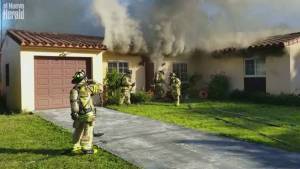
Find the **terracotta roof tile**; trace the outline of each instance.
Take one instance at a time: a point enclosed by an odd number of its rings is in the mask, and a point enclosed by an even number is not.
[[[106,46],[104,45],[103,44],[103,39],[102,37],[71,34],[60,33],[40,32],[36,32],[21,30],[11,29],[7,31],[8,36],[9,36],[22,46],[41,47],[53,47],[70,48],[85,49],[89,49],[106,50]]]
[[[283,48],[287,46],[294,45],[292,44],[300,43],[300,32],[296,32],[296,33],[285,34],[281,35],[272,36],[265,38],[263,38],[254,42],[248,46],[243,48],[230,47],[221,49],[219,50],[215,50],[213,53],[217,54],[220,53],[226,54],[224,53],[230,53],[246,49],[259,49],[271,47],[276,47]]]
[[[293,44],[298,43],[300,42],[300,32],[295,32],[297,33],[293,33],[281,35],[271,36],[264,39],[259,40],[253,43],[248,47],[252,48],[260,47],[273,46],[288,46]]]

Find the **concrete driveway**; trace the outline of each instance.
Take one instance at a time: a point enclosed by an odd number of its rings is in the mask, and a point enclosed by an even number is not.
[[[276,169],[300,169],[300,153],[291,153],[281,150],[272,148],[265,146],[222,137],[204,133],[156,121],[111,110],[103,108],[98,108],[98,114],[95,132],[103,132],[106,134],[99,138],[94,138],[94,143],[106,150],[134,164],[143,168],[150,169],[176,168],[181,169]],[[60,110],[47,110],[38,114],[45,119],[65,128],[72,130],[72,122],[70,118],[70,109],[62,109]]]

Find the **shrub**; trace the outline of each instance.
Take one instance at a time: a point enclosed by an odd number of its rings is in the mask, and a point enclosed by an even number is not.
[[[107,98],[106,100],[106,104],[118,104],[120,97],[120,92],[121,84],[122,74],[115,70],[114,70],[110,73],[106,73],[106,76],[104,80],[105,90],[105,97]]]
[[[106,78],[105,76],[104,83],[105,85],[109,96],[114,95],[114,92],[116,92],[120,89],[121,85],[122,74],[115,70],[114,70],[110,73],[106,73]]]
[[[192,75],[189,79],[189,85],[188,92],[190,97],[194,98],[199,97],[199,93],[201,89],[201,84],[202,76],[198,74],[196,74]]]
[[[240,101],[244,101],[256,103],[269,104],[279,105],[294,106],[300,106],[300,98],[298,95],[288,94],[272,95],[272,94],[247,92],[243,91],[235,90],[230,94],[230,98],[234,100]]]
[[[120,101],[121,94],[120,90],[115,90],[117,91],[114,91],[113,95],[107,96],[107,99],[105,104],[114,105],[118,105],[119,103],[119,99]]]
[[[212,76],[211,80],[208,85],[208,94],[210,99],[223,99],[227,98],[227,97],[229,93],[229,87],[230,89],[229,81],[228,77],[222,74],[217,74]]]
[[[145,103],[151,101],[153,97],[153,94],[151,93],[146,92],[142,91],[138,91],[140,92],[132,93],[131,95],[131,99],[132,103]]]

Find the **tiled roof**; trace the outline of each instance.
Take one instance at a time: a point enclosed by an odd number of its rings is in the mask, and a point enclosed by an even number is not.
[[[33,47],[50,47],[67,48],[88,49],[105,50],[106,48],[104,44],[103,46],[103,39],[102,37],[71,34],[60,33],[40,32],[36,32],[21,30],[19,30],[11,29],[7,31],[8,36],[9,36],[22,46]]]
[[[293,44],[298,43],[300,42],[300,32],[296,32],[298,33],[293,33],[281,35],[273,36],[263,39],[257,41],[250,45],[249,48],[255,48],[273,46],[288,46]]]
[[[278,48],[283,48],[287,46],[294,45],[292,44],[300,43],[300,32],[296,32],[296,33],[285,34],[281,35],[272,36],[265,38],[263,38],[254,42],[248,46],[242,48],[232,47],[225,48],[217,50],[216,50],[212,53],[217,55],[220,54],[227,54],[236,52],[243,51],[250,49],[255,49]]]

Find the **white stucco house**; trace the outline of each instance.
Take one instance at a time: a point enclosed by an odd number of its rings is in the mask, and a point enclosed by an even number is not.
[[[120,72],[124,72],[129,69],[133,71],[132,78],[137,84],[133,91],[142,90],[150,90],[154,74],[154,69],[155,65],[146,57],[138,55],[121,55],[107,51],[105,45],[102,44],[103,38],[99,37],[59,33],[41,32],[36,32],[21,30],[14,30],[12,29],[7,31],[4,43],[2,47],[1,70],[1,93],[6,101],[8,108],[15,110],[25,110],[29,111],[36,110],[69,107],[69,92],[72,86],[71,81],[72,77],[77,70],[82,69],[86,70],[89,77],[97,81],[102,82],[107,72],[116,69]],[[186,79],[188,70],[187,65],[187,59],[178,59],[170,58],[165,60],[166,75],[175,70],[180,75]]]
[[[203,86],[199,87],[205,87],[213,74],[222,73],[229,77],[232,90],[239,89],[254,92],[259,91],[274,94],[286,93],[293,94],[300,94],[300,33],[296,33],[274,36],[259,40],[248,47],[240,49],[231,48],[220,50],[214,53],[206,54],[200,53],[193,57],[165,57],[160,65],[155,65],[146,55],[121,55],[108,51],[104,45],[102,37],[57,33],[37,32],[8,29],[2,48],[1,65],[1,92],[2,96],[6,101],[8,108],[15,110],[25,110],[29,111],[36,110],[62,108],[69,107],[69,92],[72,87],[71,80],[73,75],[77,70],[82,69],[86,70],[88,77],[103,83],[104,76],[113,69],[117,69],[121,73],[129,69],[133,71],[132,78],[136,83],[135,91],[143,90],[148,91],[153,83],[155,71],[160,70],[165,70],[166,79],[171,72],[175,72],[183,82],[188,82],[188,77],[196,73],[202,75]]]
[[[197,70],[203,77],[204,81],[208,82],[211,75],[218,73],[224,73],[230,80],[232,89],[245,90],[251,92],[264,92],[272,94],[300,94],[300,33],[293,33],[289,34],[280,35],[263,38],[251,44],[250,46],[242,48],[228,48],[217,51],[211,55],[205,55],[199,56],[197,64],[198,69]]]

